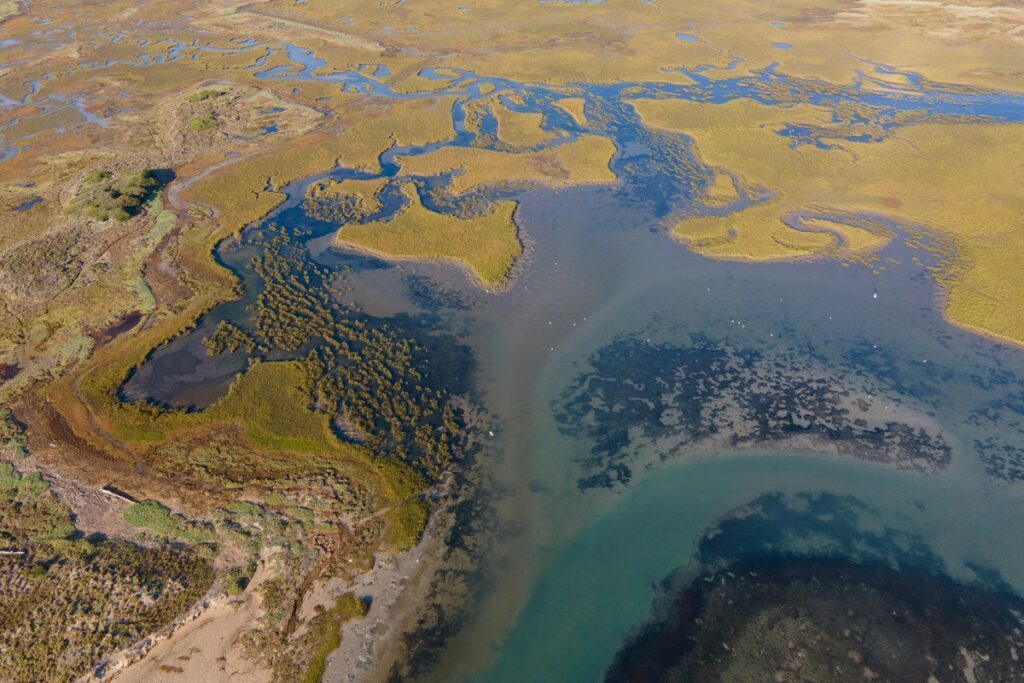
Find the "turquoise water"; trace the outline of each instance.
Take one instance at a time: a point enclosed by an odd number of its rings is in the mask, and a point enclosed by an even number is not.
[[[756,457],[734,457],[666,467],[553,554],[533,587],[530,599],[500,650],[500,658],[480,680],[516,681],[528,676],[561,681],[599,680],[626,632],[644,619],[655,594],[653,584],[693,559],[696,540],[728,509],[741,506],[768,490],[791,493],[825,491],[870,502],[872,508],[863,521],[867,525],[890,525],[898,518],[901,531],[912,531],[924,542],[951,555],[964,555],[1017,573],[1015,579],[1022,580],[1019,564],[1024,550],[1018,537],[994,547],[979,541],[979,536],[1003,535],[1001,530],[1015,527],[1024,511],[1020,501],[991,511],[982,501],[987,492],[977,481],[966,485],[947,476],[926,478],[911,474],[895,474],[836,460],[801,457],[777,453]],[[962,567],[953,567],[968,579],[973,575]]]
[[[663,230],[681,215],[724,213],[764,198],[745,196],[726,209],[702,201],[713,173],[696,158],[688,137],[645,129],[627,102],[636,97],[673,97],[716,103],[744,97],[779,106],[808,102],[837,109],[834,122],[851,144],[872,144],[856,134],[857,121],[842,120],[841,105],[853,101],[866,121],[893,121],[896,110],[911,110],[923,119],[942,114],[1024,121],[1024,96],[928,86],[907,73],[906,85],[878,92],[789,78],[770,67],[757,76],[711,81],[700,67],[685,70],[696,84],[527,85],[456,70],[427,70],[424,75],[447,82],[439,92],[398,95],[383,81],[380,65],[364,65],[358,71],[327,73],[313,51],[286,45],[292,65],[261,71],[263,79],[335,81],[351,91],[386,97],[460,96],[452,111],[456,140],[422,147],[393,148],[382,155],[380,176],[390,180],[373,221],[394,215],[405,203],[398,185],[414,181],[426,205],[443,213],[513,198],[527,253],[507,292],[481,292],[456,268],[442,264],[394,265],[330,247],[337,225],[314,220],[301,202],[312,177],[285,188],[290,200],[267,220],[285,226],[306,245],[308,256],[297,268],[318,264],[349,273],[346,300],[359,303],[367,314],[430,335],[450,335],[473,354],[471,383],[490,421],[480,466],[501,493],[493,502],[505,532],[482,562],[491,579],[439,653],[431,674],[438,680],[599,680],[625,636],[648,615],[657,582],[679,569],[696,568],[696,544],[719,519],[766,495],[830,494],[857,511],[852,525],[819,529],[814,547],[853,557],[877,539],[896,539],[894,562],[932,560],[936,568],[967,581],[994,576],[1024,592],[1024,536],[1015,534],[1024,506],[1016,465],[1024,464],[1024,353],[949,327],[939,312],[938,295],[924,267],[932,257],[903,241],[906,234],[930,241],[927,226],[903,225],[883,216],[858,216],[885,224],[895,238],[874,267],[832,261],[763,265],[715,262],[691,255]],[[930,472],[758,444],[745,450],[717,444],[694,452],[670,415],[702,407],[670,394],[681,371],[680,358],[697,346],[752,361],[750,373],[769,371],[768,384],[805,372],[814,386],[854,392],[893,425],[908,420],[943,437],[949,464]],[[517,110],[541,112],[558,145],[592,132],[615,140],[618,183],[557,191],[503,186],[457,198],[446,191],[451,176],[408,178],[399,159],[447,146],[493,145],[497,122],[485,113],[478,134],[467,123],[466,103],[482,97],[488,83]],[[209,359],[200,342],[224,319],[244,327],[262,282],[248,266],[260,252],[259,225],[217,253],[242,279],[247,296],[211,311],[193,331],[155,351],[122,389],[128,399],[200,408],[217,399],[249,361],[243,352]],[[585,98],[590,123],[581,126],[552,103],[569,93]],[[799,144],[824,145],[821,132],[790,125],[776,132]],[[586,475],[616,473],[608,485],[588,486]],[[593,407],[584,417],[567,409],[569,397]],[[376,177],[342,167],[326,174],[333,177]],[[633,425],[620,423],[638,405],[650,407]],[[787,541],[797,551],[809,542],[798,528]],[[731,389],[720,385],[708,397],[712,405]],[[731,410],[727,400],[717,418],[724,429]]]

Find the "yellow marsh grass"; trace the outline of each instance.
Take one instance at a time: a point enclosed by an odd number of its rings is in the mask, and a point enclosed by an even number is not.
[[[337,241],[356,246],[388,257],[456,260],[466,264],[481,281],[488,285],[496,286],[504,282],[510,269],[522,251],[513,217],[516,202],[506,201],[498,202],[490,212],[480,217],[462,218],[441,214],[425,208],[413,184],[406,184],[402,190],[411,201],[399,214],[389,221],[346,226],[338,232]]]
[[[336,165],[340,152],[338,141],[319,134],[301,140],[288,142],[219,170],[202,179],[186,191],[185,195],[188,199],[216,208],[220,225],[223,230],[234,232],[261,218],[285,200],[285,195],[276,191],[296,179],[327,170]]]
[[[588,122],[585,113],[585,98],[564,98],[555,101],[554,103],[571,115],[578,125],[584,125]]]
[[[452,181],[452,191],[458,195],[482,186],[521,183],[533,183],[556,187],[587,183],[609,183],[617,179],[608,166],[616,151],[614,143],[606,138],[583,135],[579,140],[539,152],[520,154],[500,152],[478,148],[463,148],[447,147],[422,156],[402,158],[403,173],[414,175],[433,175],[463,169]]]
[[[498,122],[498,136],[501,141],[517,147],[534,147],[551,139],[553,135],[541,127],[543,120],[543,113],[523,113],[514,111],[496,102],[491,108]]]
[[[947,292],[946,313],[952,322],[1024,344],[1024,316],[1019,313],[1024,294],[1024,197],[1024,124],[923,124],[903,128],[892,138],[877,144],[849,144],[856,154],[820,150],[808,145],[795,150],[776,132],[787,122],[810,122],[822,114],[808,105],[781,110],[745,100],[712,107],[683,101],[643,100],[634,104],[648,124],[694,135],[701,154],[709,163],[732,170],[750,184],[766,187],[778,194],[773,200],[724,218],[682,221],[674,232],[700,252],[714,257],[765,259],[791,257],[816,248],[781,222],[781,217],[808,206],[850,211],[867,210],[933,228],[954,238],[962,263],[942,282]],[[862,235],[853,238],[860,249],[871,248],[872,241]],[[715,223],[735,231],[731,239]]]
[[[715,173],[713,180],[706,192],[705,200],[709,205],[719,207],[725,207],[739,200],[740,196],[734,180],[730,174],[721,169],[714,169]]]
[[[309,3],[297,9],[293,3],[261,5],[261,12],[285,18],[298,13],[316,26],[354,34],[372,43],[387,44],[393,53],[433,57],[432,63],[528,81],[565,83],[575,81],[608,82],[670,80],[677,76],[660,68],[682,65],[714,64],[724,68],[735,56],[746,60],[728,75],[744,75],[778,60],[782,73],[849,83],[865,65],[858,57],[868,56],[879,63],[896,64],[919,71],[933,80],[1018,90],[1024,81],[1019,65],[1024,62],[1024,48],[1015,35],[1020,16],[1006,8],[996,9],[937,2],[900,3],[865,0],[852,9],[849,3],[837,1],[784,0],[768,4],[751,0],[650,4],[627,0],[608,0],[602,3],[570,4],[476,0],[468,12],[459,11],[459,3],[406,2],[396,5],[370,0],[351,0],[344,15],[360,17],[358,24],[347,24],[331,3]],[[699,42],[682,42],[674,35],[694,22]],[[775,42],[791,43],[792,50],[775,49]],[[418,32],[396,31],[396,27],[420,27]],[[782,28],[768,25],[776,19],[786,22]],[[950,45],[955,45],[956,59],[950,59]]]
[[[872,231],[864,228],[846,224],[831,220],[819,218],[808,218],[803,220],[804,224],[811,229],[834,234],[842,240],[842,250],[856,254],[872,252],[882,248],[890,241],[892,235],[885,231]]]

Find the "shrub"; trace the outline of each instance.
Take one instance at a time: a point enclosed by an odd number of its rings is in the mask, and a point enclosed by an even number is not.
[[[102,222],[110,219],[124,221],[139,213],[145,202],[160,184],[150,171],[144,170],[117,177],[109,171],[96,171],[89,174],[84,178],[74,199],[68,207],[68,213],[74,215],[83,215]]]
[[[193,132],[206,132],[218,128],[219,122],[216,116],[212,113],[206,113],[193,117],[188,124],[188,129]]]

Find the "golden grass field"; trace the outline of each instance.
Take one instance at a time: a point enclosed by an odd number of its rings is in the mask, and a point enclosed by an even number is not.
[[[661,66],[707,64],[725,66],[735,55],[745,59],[738,72],[753,71],[777,60],[785,73],[847,83],[864,67],[862,59],[914,68],[933,80],[1001,88],[1018,88],[1024,75],[1020,69],[1022,46],[1016,33],[1023,12],[1013,3],[980,0],[897,3],[880,0],[861,0],[851,3],[834,0],[790,0],[769,5],[750,1],[700,4],[645,3],[619,0],[588,4],[549,3],[538,5],[497,0],[480,0],[462,12],[457,5],[414,3],[383,6],[369,0],[349,3],[340,17],[331,5],[310,5],[302,10],[303,17],[323,31],[361,41],[368,49],[357,59],[370,62],[371,44],[405,48],[405,62],[415,64],[428,55],[436,58],[423,66],[452,66],[531,82],[665,80]],[[286,0],[273,0],[257,5],[258,17],[294,17],[294,4]],[[674,37],[679,31],[697,35],[699,42],[683,42]],[[256,23],[256,18],[236,15],[238,23]],[[789,51],[772,47],[778,41],[794,45]],[[348,23],[343,17],[359,17],[358,23]]]
[[[577,124],[584,125],[588,122],[585,111],[585,98],[563,98],[556,101],[556,104],[570,114]]]
[[[406,184],[402,189],[410,203],[389,221],[347,225],[338,232],[336,239],[339,243],[351,245],[388,257],[398,258],[454,260],[465,264],[483,284],[493,287],[503,285],[509,272],[522,250],[513,216],[516,204],[507,200],[498,203],[485,215],[464,218],[437,213],[424,207],[413,184]]]
[[[498,135],[502,141],[515,147],[534,147],[542,144],[552,139],[552,134],[541,127],[543,120],[543,114],[517,112],[497,102],[492,108],[499,125]]]

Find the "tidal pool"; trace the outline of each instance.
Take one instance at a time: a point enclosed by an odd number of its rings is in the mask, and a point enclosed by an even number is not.
[[[646,621],[663,579],[701,569],[700,543],[717,524],[767,496],[798,512],[807,501],[820,501],[813,518],[781,515],[766,522],[781,532],[772,550],[857,561],[873,551],[887,562],[1024,593],[1024,535],[1013,533],[1024,513],[1024,352],[948,326],[927,268],[937,257],[912,245],[928,238],[927,226],[886,225],[896,237],[874,263],[821,261],[765,265],[709,261],[688,252],[662,229],[674,215],[713,210],[700,200],[711,173],[694,157],[688,138],[646,130],[625,100],[639,96],[682,97],[718,103],[743,96],[776,105],[784,82],[786,102],[852,100],[887,120],[896,109],[1022,120],[1024,99],[1011,93],[827,90],[819,84],[791,81],[769,68],[760,77],[712,81],[691,70],[696,86],[574,85],[600,119],[581,126],[552,104],[564,91],[457,72],[430,72],[449,81],[441,91],[407,96],[461,95],[452,112],[458,135],[451,145],[487,144],[465,126],[465,103],[481,96],[481,83],[521,95],[524,109],[546,114],[545,127],[564,133],[554,145],[586,132],[610,136],[617,142],[616,184],[560,190],[501,188],[468,197],[445,196],[446,176],[414,179],[428,208],[449,212],[461,202],[514,198],[526,253],[507,292],[479,291],[459,269],[441,264],[392,264],[332,247],[331,235],[340,226],[312,219],[303,209],[304,190],[321,175],[286,187],[289,200],[265,222],[281,224],[307,247],[299,269],[318,264],[346,273],[345,298],[370,315],[425,334],[446,334],[472,352],[472,390],[491,420],[480,466],[499,494],[492,502],[504,532],[484,561],[482,592],[434,650],[413,653],[420,675],[438,680],[600,680],[633,629]],[[202,408],[220,397],[248,361],[243,351],[209,358],[201,342],[223,320],[244,327],[262,282],[249,265],[260,253],[262,226],[218,250],[218,257],[242,279],[246,297],[216,308],[190,333],[156,350],[122,389],[126,399]],[[287,48],[296,65],[265,71],[265,78],[343,82],[351,89],[388,97],[400,96],[364,71],[314,76],[322,64],[311,51]],[[391,180],[371,221],[391,216],[403,206],[397,157],[431,151],[434,146],[388,150],[379,175]],[[763,546],[736,544],[737,559],[756,563]],[[351,169],[336,169],[330,177],[368,177]],[[717,363],[715,371],[695,379],[703,363]],[[807,131],[780,131],[802,143]]]

